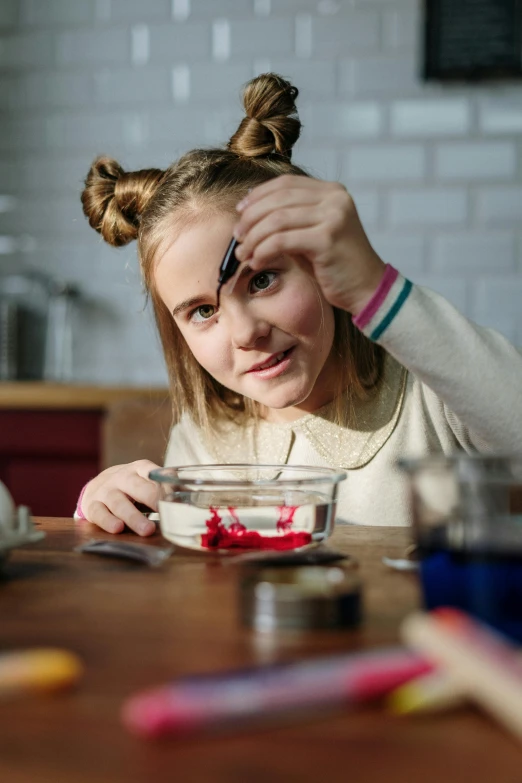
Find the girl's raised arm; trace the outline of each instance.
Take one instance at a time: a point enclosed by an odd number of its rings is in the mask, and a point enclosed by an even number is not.
[[[373,249],[360,221],[353,200],[342,185],[296,176],[288,175],[274,179],[255,188],[237,207],[240,216],[234,234],[241,244],[235,255],[253,268],[284,252],[309,262],[326,299],[333,305],[352,314],[354,323],[367,337],[381,345],[406,368],[434,392],[444,404],[447,421],[462,446],[472,449],[516,452],[522,449],[522,356],[502,335],[473,324],[442,297],[426,289],[413,285],[381,260]]]
[[[382,284],[365,309],[353,321],[371,339],[377,342],[427,386],[444,402],[447,421],[463,447],[470,446],[480,451],[520,452],[522,447],[522,354],[504,337],[495,331],[476,325],[465,317],[443,297],[430,290],[412,284],[389,266]]]

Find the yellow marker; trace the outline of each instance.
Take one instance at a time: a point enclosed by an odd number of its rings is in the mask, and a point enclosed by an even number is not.
[[[444,672],[435,671],[428,674],[420,676],[399,687],[390,694],[386,702],[393,713],[402,715],[416,713],[438,712],[460,706],[465,702],[466,696],[465,690],[455,682]]]
[[[468,701],[464,686],[460,685],[445,672],[437,670],[428,674],[417,677],[396,689],[388,696],[387,701],[388,706],[393,713],[402,715],[406,714],[440,712],[460,707]],[[522,655],[519,651],[518,656],[522,663]]]
[[[33,649],[8,652],[0,655],[0,700],[27,693],[48,692],[63,689],[76,683],[83,673],[83,665],[78,656],[66,650],[53,648],[35,648]]]

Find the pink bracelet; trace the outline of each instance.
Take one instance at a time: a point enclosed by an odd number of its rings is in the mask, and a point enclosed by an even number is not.
[[[82,489],[78,499],[75,514],[76,517],[83,520],[87,519],[84,514],[82,510],[81,504],[82,502],[83,496],[88,485],[89,481],[85,485]]]
[[[356,317],[352,318],[352,321],[357,328],[363,329],[370,321],[383,303],[398,275],[398,271],[387,263],[384,274],[378,287],[370,300]]]

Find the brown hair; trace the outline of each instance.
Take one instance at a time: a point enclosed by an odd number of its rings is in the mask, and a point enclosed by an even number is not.
[[[257,418],[260,411],[259,404],[223,386],[198,364],[181,334],[171,314],[157,293],[154,283],[154,261],[160,256],[163,244],[171,237],[173,225],[195,221],[209,214],[235,213],[235,204],[256,185],[283,174],[309,176],[306,171],[291,162],[292,147],[299,137],[301,127],[295,104],[298,90],[278,75],[269,73],[257,77],[245,86],[243,100],[246,115],[224,149],[196,149],[188,152],[166,170],[150,169],[126,173],[115,160],[102,157],[95,160],[87,176],[82,197],[83,208],[91,226],[110,244],[120,246],[136,239],[145,286],[151,297],[169,375],[174,423],[185,413],[189,413],[197,425],[207,430],[224,418]],[[349,388],[353,397],[363,398],[381,378],[384,352],[353,326],[349,313],[334,308],[335,331],[332,349],[341,360],[337,398],[341,407],[340,392]]]

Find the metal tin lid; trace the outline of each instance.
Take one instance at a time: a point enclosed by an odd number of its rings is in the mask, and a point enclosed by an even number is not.
[[[299,567],[271,567],[253,570],[244,577],[240,584],[240,618],[243,625],[262,631],[281,629],[335,629],[356,627],[361,621],[361,584],[357,571],[336,566],[303,566]]]

